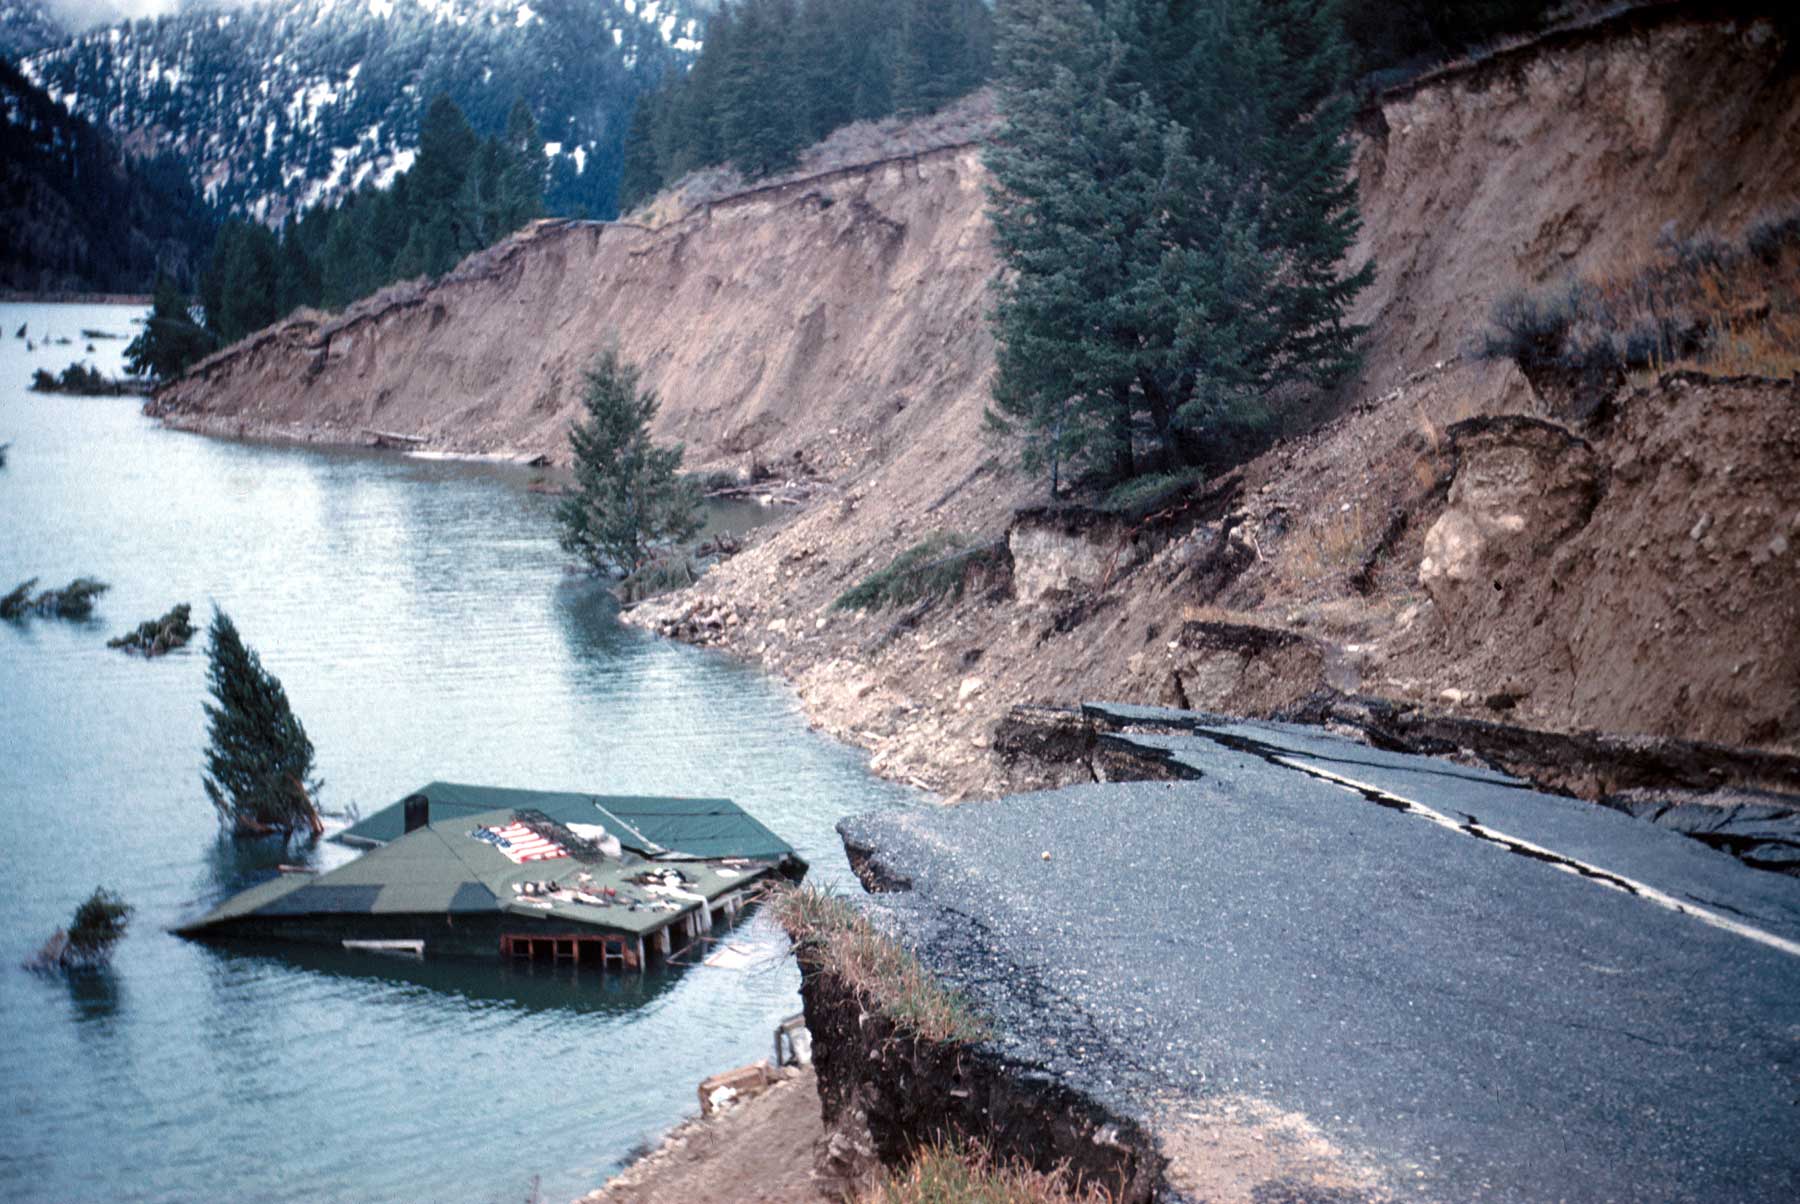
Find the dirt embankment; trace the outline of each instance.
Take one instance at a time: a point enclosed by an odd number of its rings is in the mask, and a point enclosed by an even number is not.
[[[1800,725],[1794,579],[1796,402],[1786,382],[1673,380],[1621,395],[1609,427],[1570,427],[1513,367],[1468,357],[1498,297],[1578,273],[1621,270],[1649,255],[1664,229],[1736,236],[1753,218],[1800,202],[1800,81],[1776,24],[1701,5],[1658,9],[1442,74],[1388,98],[1365,120],[1357,160],[1365,227],[1356,253],[1379,267],[1357,316],[1371,325],[1365,379],[1337,420],[1264,456],[1179,513],[1142,526],[1051,513],[1013,519],[1035,491],[980,428],[993,362],[982,313],[995,264],[982,215],[987,179],[976,147],[953,147],[716,201],[659,228],[552,223],[474,259],[437,287],[396,290],[333,320],[299,318],[217,356],[158,397],[173,422],[203,430],[356,440],[365,426],[425,436],[439,450],[565,454],[582,365],[602,339],[614,336],[664,398],[657,433],[689,443],[691,465],[768,468],[818,480],[816,500],[686,594],[633,612],[636,620],[755,659],[792,680],[821,726],[872,751],[878,771],[948,792],[992,792],[1030,783],[990,749],[995,726],[1016,702],[1107,697],[1267,714],[1295,707],[1323,688],[1548,729],[1691,736],[1793,751]],[[838,595],[920,540],[942,532],[1005,545],[1004,563],[955,604],[865,616],[832,609]]]

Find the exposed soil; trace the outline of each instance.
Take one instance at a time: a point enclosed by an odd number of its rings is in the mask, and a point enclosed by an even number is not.
[[[814,1149],[824,1132],[816,1077],[810,1070],[776,1084],[760,1094],[709,1118],[689,1120],[671,1132],[658,1146],[597,1191],[581,1198],[578,1204],[808,1204],[836,1199],[816,1186],[812,1172]]]

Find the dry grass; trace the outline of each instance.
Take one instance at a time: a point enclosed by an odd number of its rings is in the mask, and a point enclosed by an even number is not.
[[[1614,271],[1566,284],[1539,295],[1519,295],[1506,299],[1495,313],[1496,332],[1487,341],[1487,354],[1510,356],[1528,368],[1535,363],[1623,372],[1642,385],[1669,371],[1686,369],[1726,376],[1752,375],[1783,378],[1800,370],[1800,216],[1799,212],[1757,222],[1739,242],[1728,243],[1707,234],[1680,240],[1667,233],[1655,253],[1638,262],[1620,264]]]
[[[936,1145],[924,1148],[905,1169],[886,1171],[882,1178],[856,1196],[856,1204],[1108,1204],[1114,1197],[1097,1187],[1072,1182],[1065,1171],[1043,1173],[1019,1164],[999,1165],[987,1149],[973,1144],[961,1147]]]
[[[1294,534],[1287,542],[1285,551],[1289,569],[1301,580],[1341,579],[1347,571],[1360,564],[1374,537],[1370,519],[1361,502],[1343,504]]]
[[[817,956],[825,970],[842,981],[866,1003],[907,1032],[927,1040],[951,1043],[970,1043],[988,1036],[988,1028],[961,995],[942,986],[911,952],[875,928],[866,916],[845,898],[821,887],[803,886],[776,890],[772,900],[773,914],[799,949],[804,947]]]

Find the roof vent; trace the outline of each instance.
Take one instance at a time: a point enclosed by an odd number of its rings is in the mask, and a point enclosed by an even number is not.
[[[404,810],[404,833],[410,833],[427,825],[429,821],[429,801],[426,795],[418,792],[405,798],[403,802]]]

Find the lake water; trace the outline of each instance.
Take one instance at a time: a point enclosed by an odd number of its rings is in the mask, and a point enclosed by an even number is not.
[[[13,443],[0,476],[0,592],[33,575],[46,587],[89,573],[113,584],[92,621],[0,623],[0,1197],[21,1200],[521,1201],[566,1199],[599,1185],[631,1146],[692,1112],[699,1079],[765,1055],[775,1022],[798,1010],[797,974],[770,922],[754,916],[737,934],[768,957],[758,968],[597,977],[468,963],[398,963],[371,956],[230,951],[188,943],[167,930],[299,854],[221,841],[198,775],[204,741],[204,643],[150,663],[106,648],[104,640],[187,600],[201,628],[216,602],[281,680],[317,748],[325,808],[375,810],[432,779],[603,792],[730,795],[799,848],[824,880],[846,880],[836,818],[913,797],[868,775],[859,756],[812,734],[781,685],[716,656],[623,629],[603,588],[564,571],[548,498],[526,492],[527,472],[394,456],[229,442],[164,431],[138,413],[138,400],[41,397],[24,389],[34,366],[58,370],[78,356],[114,373],[125,342],[85,340],[81,328],[132,333],[133,307],[0,305],[0,443]],[[70,978],[29,973],[20,964],[97,884],[119,890],[138,910],[109,971]],[[327,866],[354,854],[328,842],[307,855]],[[12,336],[23,321],[38,350]]]

